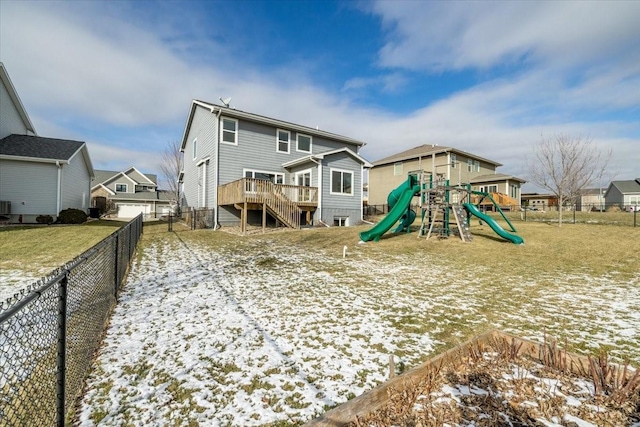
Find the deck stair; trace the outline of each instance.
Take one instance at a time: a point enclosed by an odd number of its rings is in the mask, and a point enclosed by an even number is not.
[[[274,197],[266,197],[265,202],[268,213],[289,227],[299,229],[300,227],[300,219],[303,212],[297,205],[296,203],[291,200],[282,193],[274,190],[272,193]]]

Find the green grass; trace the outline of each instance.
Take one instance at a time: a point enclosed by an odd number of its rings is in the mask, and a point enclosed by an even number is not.
[[[0,227],[0,269],[20,270],[26,273],[35,274],[44,274],[72,259],[101,241],[127,223],[116,221],[105,221],[101,220],[88,222],[81,225],[19,226],[21,227]]]

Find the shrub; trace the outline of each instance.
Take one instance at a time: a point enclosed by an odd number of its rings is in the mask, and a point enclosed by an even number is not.
[[[49,224],[53,223],[53,217],[50,215],[38,215],[36,218],[36,222],[40,224]]]
[[[60,212],[58,216],[58,223],[63,224],[81,224],[86,222],[88,215],[83,211],[79,209],[65,209]]]

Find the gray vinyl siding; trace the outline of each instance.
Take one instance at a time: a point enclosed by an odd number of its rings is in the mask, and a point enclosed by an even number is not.
[[[297,185],[295,181],[295,174],[304,171],[311,170],[311,187],[318,187],[318,165],[315,163],[310,161],[310,162],[294,167],[289,169],[290,173],[289,180],[284,182],[293,185]]]
[[[57,165],[22,161],[0,160],[0,200],[11,202],[12,221],[17,222],[18,215],[23,214],[23,222],[35,222],[35,216],[43,214],[57,216],[57,190],[58,174]],[[24,218],[27,214],[29,219]]]
[[[74,208],[85,211],[89,208],[90,188],[90,183],[91,179],[85,162],[81,152],[77,152],[70,160],[70,163],[63,166],[62,177],[61,209]]]
[[[17,109],[10,98],[9,93],[4,83],[0,83],[0,139],[12,134],[27,134],[27,129]]]
[[[624,204],[625,200],[625,195],[614,185],[612,185],[607,193],[605,200],[606,205],[623,204]]]
[[[205,207],[200,205],[202,196],[201,191],[201,183],[202,166],[198,167],[197,163],[204,158],[210,157],[209,165],[207,167],[207,203],[208,207],[216,207],[217,191],[215,187],[216,162],[215,155],[215,145],[217,142],[217,130],[218,128],[216,115],[201,107],[197,107],[195,110],[186,143],[183,157],[184,167],[184,192],[183,196],[188,207]],[[197,137],[197,154],[195,160],[193,157],[193,142]]]
[[[349,217],[349,225],[355,225],[361,220],[362,204],[362,181],[361,164],[352,157],[345,153],[337,153],[322,160],[322,181],[321,212],[316,212],[316,219],[320,219],[328,225],[332,225],[335,217]],[[337,169],[353,172],[353,196],[331,194],[331,169]]]

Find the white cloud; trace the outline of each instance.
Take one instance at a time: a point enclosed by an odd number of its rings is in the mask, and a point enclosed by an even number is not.
[[[64,3],[1,2],[0,41],[2,58],[40,135],[87,140],[96,169],[122,169],[134,165],[143,172],[158,173],[160,153],[168,141],[180,137],[192,97],[216,103],[219,96],[232,96],[232,107],[345,135],[368,142],[362,153],[371,161],[425,143],[453,146],[504,163],[503,172],[524,176],[524,157],[543,133],[565,132],[591,136],[603,148],[613,147],[620,180],[638,175],[640,136],[638,125],[612,119],[592,123],[575,116],[575,111],[638,106],[638,62],[632,55],[623,62],[602,62],[598,68],[585,69],[579,79],[569,84],[563,74],[555,72],[556,64],[532,68],[501,79],[492,79],[403,115],[357,104],[358,92],[375,85],[392,92],[409,84],[402,71],[384,72],[373,78],[354,77],[345,81],[342,91],[334,92],[317,86],[308,70],[298,70],[288,66],[267,72],[247,66],[240,66],[225,47],[206,38],[198,17],[181,10],[169,18],[157,16],[157,24],[126,23],[123,16],[132,16],[127,4],[89,3],[81,7]],[[560,6],[564,12],[552,19],[551,7],[557,3],[505,2],[501,8],[489,7],[485,3],[427,2],[425,10],[420,2],[383,2],[374,4],[391,36],[389,44],[381,52],[381,63],[396,68],[434,68],[489,67],[506,58],[557,59],[572,46],[580,57],[590,58],[606,49],[618,51],[615,44],[631,31],[620,13],[602,11],[604,21],[616,26],[608,36],[598,31],[604,24],[594,23],[595,45],[576,50],[581,36],[587,33],[585,24],[567,30],[563,51],[551,42],[562,33],[556,26],[573,6]],[[73,120],[97,124],[90,136],[79,134]],[[226,60],[214,65],[202,52],[213,52]],[[539,35],[541,25],[552,25],[547,34]],[[188,37],[179,30],[180,23],[191,30]],[[590,20],[596,8],[588,5],[586,12]]]
[[[637,43],[640,32],[636,19],[640,14],[640,2],[398,2],[377,1],[371,5],[373,13],[380,15],[389,33],[388,40],[379,53],[382,66],[415,69],[441,70],[491,67],[527,58],[529,62],[549,62],[556,66],[596,61],[605,57],[631,55],[638,57]]]

